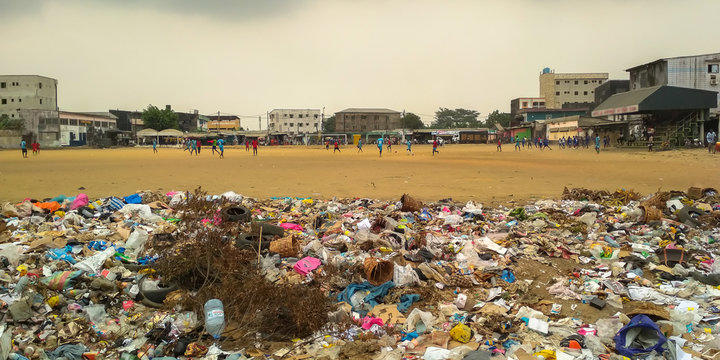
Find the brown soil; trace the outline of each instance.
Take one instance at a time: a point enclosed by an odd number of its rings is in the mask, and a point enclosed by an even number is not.
[[[149,148],[43,150],[40,155],[22,159],[19,150],[0,151],[0,201],[19,201],[26,197],[43,198],[63,194],[72,196],[85,191],[91,198],[113,195],[127,195],[139,190],[191,190],[200,185],[211,194],[231,190],[252,197],[290,196],[324,198],[341,197],[368,197],[384,199],[397,199],[405,192],[420,200],[431,201],[450,197],[459,201],[471,199],[484,203],[545,198],[560,198],[564,186],[612,190],[627,188],[646,194],[659,190],[686,189],[691,186],[706,187],[716,185],[720,162],[702,149],[653,153],[611,150],[597,154],[592,150],[513,151],[513,146],[504,146],[504,152],[496,153],[494,145],[450,145],[440,148],[440,154],[432,157],[430,145],[413,146],[414,155],[406,154],[404,146],[395,145],[391,154],[385,151],[381,159],[375,146],[367,145],[359,155],[353,146],[344,147],[337,155],[320,147],[264,147],[259,149],[259,156],[254,157],[243,148],[226,148],[225,160],[211,155],[210,148],[204,148],[200,156],[192,156],[177,148],[160,148],[157,155]]]

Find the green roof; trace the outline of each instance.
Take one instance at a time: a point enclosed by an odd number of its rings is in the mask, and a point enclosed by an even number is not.
[[[697,89],[661,85],[615,94],[611,96],[592,111],[592,117],[600,116],[649,112],[654,111],[687,110],[694,110],[714,108],[717,107],[717,92]]]

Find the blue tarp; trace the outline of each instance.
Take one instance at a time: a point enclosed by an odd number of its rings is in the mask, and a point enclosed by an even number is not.
[[[379,304],[383,297],[387,295],[388,291],[395,286],[394,282],[390,281],[378,286],[374,286],[367,281],[361,284],[349,284],[344,290],[338,294],[337,299],[338,302],[345,302],[352,305],[351,298],[357,291],[370,291],[363,299],[364,303],[368,304],[370,308],[371,308]],[[368,312],[353,308],[353,311],[357,311],[363,316]]]

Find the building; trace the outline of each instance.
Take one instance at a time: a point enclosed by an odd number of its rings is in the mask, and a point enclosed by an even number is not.
[[[595,101],[595,88],[608,80],[608,73],[556,73],[548,68],[544,68],[539,78],[540,91],[539,96],[545,99],[546,108],[551,109],[562,109],[565,104],[579,103],[576,107],[588,107]]]
[[[367,132],[377,130],[389,130],[402,128],[401,117],[401,113],[393,110],[380,108],[349,108],[335,113],[335,130],[338,132]]]
[[[269,112],[268,127],[270,132],[285,133],[292,135],[312,133],[316,133],[322,129],[322,118],[320,109],[275,109]]]
[[[96,141],[105,133],[117,129],[117,117],[109,112],[75,112],[51,110],[28,109],[19,111],[20,116],[25,122],[25,127],[30,136],[44,147],[96,145]]]
[[[545,109],[545,99],[540,97],[524,97],[522,98],[518,98],[511,100],[511,109],[510,113],[511,115],[511,119],[515,119],[517,115],[527,109]]]
[[[594,105],[596,106],[600,104],[606,100],[612,95],[619,93],[626,92],[630,90],[630,84],[629,80],[609,80],[596,87],[595,92],[595,96]]]
[[[567,117],[545,120],[546,132],[544,137],[551,141],[556,141],[562,138],[572,137],[576,136],[583,137],[594,134],[594,132],[589,130],[594,126],[612,122],[604,119],[594,118],[576,115]],[[613,142],[616,139],[612,139]]]
[[[630,89],[635,90],[664,85],[720,92],[720,53],[700,55],[675,57],[659,59],[652,62],[626,69],[630,74]],[[711,111],[711,116],[716,119],[720,110],[716,105]],[[720,94],[717,99],[720,103]]]
[[[6,115],[10,118],[20,118],[19,111],[28,109],[45,110],[58,110],[57,99],[57,80],[48,77],[36,75],[0,75],[0,116]]]
[[[589,109],[590,108],[586,108],[572,109],[526,109],[521,111],[513,120],[515,122],[534,122],[540,120],[545,120],[569,116],[580,115],[586,115]]]
[[[691,88],[660,85],[616,94],[611,96],[592,111],[592,117],[604,117],[615,120],[619,117],[623,120],[638,121],[638,126],[628,130],[626,139],[648,139],[649,135],[653,135],[654,142],[668,147],[683,146],[686,142],[704,138],[705,130],[718,128],[718,119],[710,120],[710,110],[717,107],[718,92]],[[642,141],[632,142],[643,146]]]
[[[126,131],[131,131],[132,133],[136,133],[144,128],[142,118],[142,111],[131,111],[121,110],[115,109],[117,110],[109,110],[109,112],[117,117],[116,125],[119,130]]]
[[[205,124],[208,131],[212,132],[231,131],[237,131],[242,130],[241,124],[241,120],[238,116],[234,115],[206,115],[208,120]]]

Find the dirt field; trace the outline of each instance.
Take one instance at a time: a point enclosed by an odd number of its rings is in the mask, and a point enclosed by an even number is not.
[[[513,199],[524,200],[560,196],[564,186],[613,190],[626,187],[646,194],[661,189],[685,189],[690,186],[720,187],[720,154],[713,156],[701,149],[654,153],[610,150],[597,155],[592,149],[513,152],[513,146],[505,145],[502,153],[497,153],[494,145],[450,145],[440,148],[440,154],[432,157],[430,145],[413,146],[414,156],[407,155],[404,146],[394,146],[391,154],[386,151],[380,159],[376,146],[366,146],[360,155],[354,147],[344,147],[338,155],[319,147],[265,147],[259,149],[259,156],[254,157],[243,148],[226,148],[225,160],[211,155],[211,148],[203,148],[201,156],[194,156],[175,148],[160,148],[157,155],[149,148],[41,150],[40,155],[23,159],[19,150],[0,151],[0,201],[17,201],[27,197],[39,199],[63,194],[71,196],[84,191],[92,198],[113,195],[127,195],[139,190],[191,190],[200,185],[212,194],[231,190],[252,197],[291,196],[325,198],[338,197],[368,197],[384,199],[398,199],[403,192],[424,200],[437,200],[450,197],[460,201],[472,199],[486,204]]]

